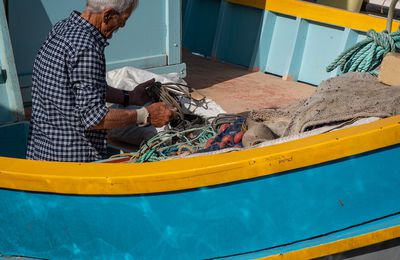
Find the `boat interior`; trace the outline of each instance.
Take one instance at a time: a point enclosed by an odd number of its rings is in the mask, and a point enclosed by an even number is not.
[[[240,57],[230,57],[228,52],[238,52],[227,48],[221,50],[224,46],[214,47],[220,42],[206,43],[209,48],[205,51],[203,47],[193,46],[193,42],[187,40],[194,33],[189,30],[197,25],[192,21],[185,21],[186,13],[190,11],[189,0],[183,2],[181,17],[183,24],[182,32],[183,46],[180,50],[180,62],[186,65],[185,75],[181,75],[189,86],[205,96],[213,100],[218,104],[228,113],[245,114],[252,110],[267,108],[278,108],[288,106],[311,96],[315,91],[316,87],[321,80],[307,77],[300,74],[306,70],[297,71],[298,77],[288,78],[281,70],[279,62],[273,69],[267,61],[265,71],[262,67],[254,65],[255,54],[257,50],[244,50],[240,55],[248,54],[246,58]],[[27,139],[29,130],[30,108],[29,77],[24,76],[24,71],[30,71],[29,65],[21,61],[24,55],[19,32],[14,32],[19,28],[13,18],[9,17],[11,28],[11,40],[15,47],[16,65],[18,69],[19,83],[23,100],[24,111],[18,110],[13,111],[10,107],[0,107],[0,121],[8,123],[0,125],[0,156],[15,158],[25,158],[27,146]],[[316,5],[323,5],[374,16],[387,16],[388,4],[384,1],[342,1],[306,0]],[[109,156],[134,151],[138,148],[127,144],[110,141],[109,150]],[[11,2],[5,1],[6,5],[7,15],[12,15],[13,7]],[[294,139],[286,139],[260,144],[254,147],[260,147]],[[369,123],[377,119],[372,117],[356,124]],[[360,36],[353,36],[354,40],[359,40],[364,38],[366,33],[360,33]],[[275,47],[274,41],[280,37],[275,35],[269,48]],[[298,40],[295,40],[293,52],[298,49]],[[309,137],[312,133],[296,136],[298,138]],[[213,39],[226,40],[223,36],[217,36]],[[282,18],[290,18],[289,23],[293,19],[282,13]],[[203,33],[207,33],[209,28],[205,25]],[[257,29],[252,33],[252,37],[259,33]],[[308,53],[306,49],[303,56],[309,58]],[[395,17],[399,17],[400,13],[397,9]],[[325,131],[315,131],[314,134],[319,134]],[[295,55],[288,59],[293,62]],[[359,2],[358,6],[353,6],[354,2]],[[210,26],[214,26],[218,22],[214,21]],[[273,62],[273,54],[268,57]],[[220,152],[229,152],[233,151],[228,149]],[[276,26],[284,26],[277,22],[276,22]],[[231,1],[233,6],[238,1]],[[289,71],[296,66],[291,65]],[[245,9],[246,12],[254,11]],[[277,19],[282,19],[279,15]],[[225,28],[227,32],[230,28]],[[327,77],[328,73],[322,77]]]
[[[378,259],[398,259],[398,252],[387,252],[399,245],[400,223],[398,154],[400,150],[400,85],[385,85],[369,73],[342,73],[339,69],[348,67],[343,62],[330,71],[326,67],[358,43],[371,44],[370,29],[389,35],[397,29],[399,21],[392,21],[393,29],[386,31],[388,0],[165,0],[142,1],[133,16],[106,49],[107,71],[111,73],[122,68],[132,68],[158,76],[169,76],[193,89],[189,96],[194,100],[207,101],[206,110],[215,114],[223,113],[236,119],[222,130],[223,124],[212,134],[222,133],[231,127],[235,128],[234,143],[237,134],[249,130],[238,126],[245,117],[259,118],[258,127],[272,118],[286,118],[288,109],[293,107],[310,108],[311,116],[324,116],[324,110],[309,100],[314,97],[334,106],[320,94],[325,90],[334,99],[340,93],[353,93],[335,104],[344,113],[337,113],[335,120],[329,117],[323,122],[315,120],[314,124],[295,124],[301,131],[286,132],[284,126],[292,121],[277,121],[269,130],[266,140],[255,139],[248,147],[223,147],[219,142],[217,150],[195,153],[182,146],[188,153],[176,154],[160,161],[136,158],[140,147],[109,138],[108,159],[91,163],[69,162],[49,162],[25,160],[31,115],[32,65],[36,54],[51,27],[74,10],[82,10],[85,0],[3,0],[4,6],[0,3],[0,26],[0,41],[0,134],[0,191],[2,210],[0,217],[0,259],[30,259],[78,258],[131,259],[309,259]],[[359,103],[372,110],[368,115],[360,114],[344,119],[347,108],[352,109]],[[381,104],[376,100],[382,92],[389,93]],[[282,138],[276,134],[278,129],[285,130]],[[199,136],[180,135],[194,140]],[[362,258],[366,250],[371,258]],[[379,113],[382,107],[389,113]],[[394,16],[400,18],[399,8]],[[376,92],[367,92],[366,86]]]

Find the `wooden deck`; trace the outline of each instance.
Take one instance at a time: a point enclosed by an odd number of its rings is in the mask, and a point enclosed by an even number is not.
[[[279,107],[284,107],[297,101],[308,97],[314,93],[316,88],[313,86],[297,82],[283,80],[279,77],[259,72],[254,72],[250,71],[246,68],[228,64],[224,64],[199,56],[194,55],[184,51],[183,54],[183,60],[187,66],[187,76],[185,79],[189,86],[197,90],[202,94],[214,100],[220,105],[229,113],[238,113],[256,109]]]

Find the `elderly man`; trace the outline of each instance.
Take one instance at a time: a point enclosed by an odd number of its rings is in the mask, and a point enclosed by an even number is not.
[[[144,105],[150,100],[146,93],[145,88],[155,82],[150,81],[140,85],[130,92],[125,92],[109,87],[105,79],[105,64],[104,49],[108,45],[107,41],[119,28],[123,27],[138,4],[138,0],[88,0],[86,8],[82,14],[74,12],[66,19],[58,23],[54,26],[47,39],[39,51],[34,64],[33,74],[32,103],[32,116],[27,158],[35,160],[89,162],[105,158],[106,154],[106,141],[107,129],[114,129],[137,125],[145,125],[150,124],[156,127],[165,125],[172,119],[173,113],[164,103],[155,103],[137,110],[123,109],[110,109],[106,108],[106,102],[128,105]]]

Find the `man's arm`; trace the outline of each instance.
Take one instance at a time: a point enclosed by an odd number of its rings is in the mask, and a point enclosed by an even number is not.
[[[105,116],[101,121],[100,123],[90,129],[108,129],[123,128],[137,123],[137,114],[136,110],[120,109],[109,109],[108,113]]]
[[[143,120],[142,116],[138,116],[138,110],[124,109],[110,109],[101,122],[91,129],[108,129],[123,128],[132,125],[145,123],[141,121]],[[174,113],[166,104],[159,102],[161,103],[154,103],[149,106],[145,107],[149,115],[148,119],[150,124],[156,127],[161,127],[169,123],[170,120],[174,117]]]

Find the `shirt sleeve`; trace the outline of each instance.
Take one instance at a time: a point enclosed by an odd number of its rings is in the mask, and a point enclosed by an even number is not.
[[[105,78],[105,63],[104,54],[98,52],[94,50],[89,49],[87,50],[83,50],[77,53],[72,60],[71,64],[70,75],[71,82],[76,98],[76,109],[81,122],[85,129],[88,129],[100,123],[107,113],[108,111],[105,98],[107,85]]]

